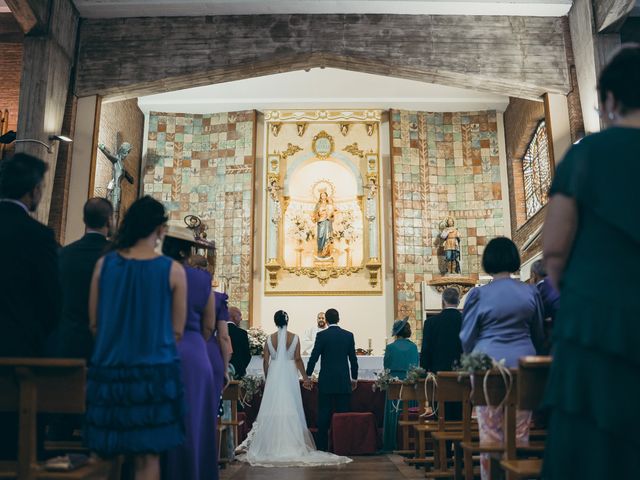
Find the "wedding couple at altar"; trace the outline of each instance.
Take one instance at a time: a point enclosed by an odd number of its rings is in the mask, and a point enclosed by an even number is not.
[[[357,387],[358,365],[353,334],[338,327],[339,315],[336,309],[328,309],[325,315],[329,328],[318,333],[306,370],[300,354],[300,341],[298,335],[288,331],[288,314],[280,309],[273,317],[278,330],[268,337],[265,345],[263,364],[266,381],[261,406],[256,420],[246,440],[238,448],[240,454],[238,460],[247,462],[254,466],[272,467],[293,466],[316,466],[337,465],[352,462],[349,458],[328,453],[328,432],[333,411],[340,413],[349,411],[351,392]],[[318,442],[317,447],[307,425],[303,407],[298,374],[302,377],[304,388],[312,389],[311,377],[318,359],[322,359],[318,383]]]

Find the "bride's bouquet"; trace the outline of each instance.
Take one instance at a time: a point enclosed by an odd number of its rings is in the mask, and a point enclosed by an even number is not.
[[[261,328],[253,327],[248,330],[248,335],[250,350],[251,355],[255,355],[259,356],[263,354],[264,345],[267,339],[267,335]]]

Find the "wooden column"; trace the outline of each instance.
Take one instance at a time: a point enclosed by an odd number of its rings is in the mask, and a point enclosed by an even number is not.
[[[13,7],[18,3],[22,12],[31,8],[34,17],[38,19],[34,27],[25,32],[24,50],[18,124],[18,139],[35,139],[50,144],[49,136],[61,133],[65,108],[69,87],[71,69],[74,63],[76,39],[78,23],[78,14],[70,0],[47,0],[46,2],[33,0],[12,1]],[[49,170],[46,176],[43,197],[37,212],[37,219],[47,224],[55,173],[58,147],[55,143],[50,153],[42,146],[36,143],[17,143],[16,152],[24,152],[35,155],[45,160],[49,165]],[[26,26],[33,24],[27,14]],[[47,8],[42,8],[45,3]]]

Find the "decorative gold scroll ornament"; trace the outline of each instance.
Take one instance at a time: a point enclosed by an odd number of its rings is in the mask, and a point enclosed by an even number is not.
[[[345,151],[351,154],[360,158],[364,158],[364,151],[358,148],[358,143],[356,142],[343,148],[343,151]]]
[[[284,270],[297,276],[306,276],[310,278],[317,278],[321,285],[325,286],[330,278],[337,278],[341,276],[349,276],[362,270],[362,267],[345,267],[319,266],[314,267],[285,267]]]
[[[288,143],[287,148],[287,149],[283,151],[280,155],[282,159],[282,160],[286,160],[289,156],[294,155],[294,154],[303,150],[300,146],[292,144],[293,143]]]

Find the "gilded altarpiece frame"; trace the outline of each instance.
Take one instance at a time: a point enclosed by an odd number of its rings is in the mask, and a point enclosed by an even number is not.
[[[373,110],[336,111],[325,110],[303,111],[265,111],[266,164],[265,173],[265,295],[382,295],[382,268],[380,186],[380,137],[381,111]]]

